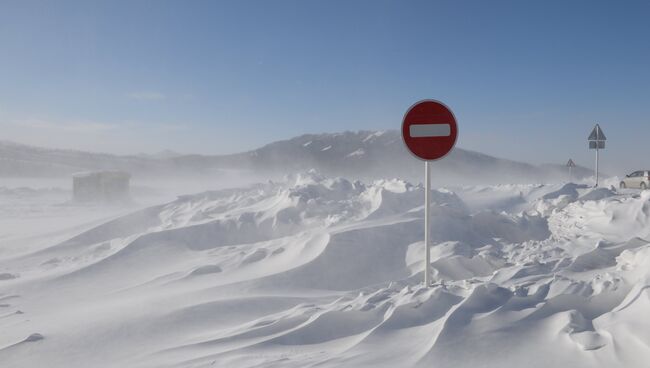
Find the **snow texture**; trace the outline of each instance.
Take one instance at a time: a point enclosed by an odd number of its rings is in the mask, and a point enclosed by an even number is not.
[[[171,202],[137,210],[116,209],[100,214],[91,208],[44,205],[36,200],[18,209],[12,207],[24,202],[7,200],[25,193],[6,190],[2,214],[13,213],[12,230],[0,233],[0,366],[5,367],[302,367],[646,367],[650,355],[650,192],[593,189],[584,185],[514,185],[449,187],[432,191],[431,254],[434,285],[423,288],[423,187],[399,180],[378,180],[370,183],[327,177],[313,171],[274,182],[182,196]],[[367,140],[381,138],[375,132]]]

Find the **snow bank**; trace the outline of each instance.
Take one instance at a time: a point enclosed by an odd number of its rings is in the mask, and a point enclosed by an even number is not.
[[[362,366],[513,367],[517,366],[641,367],[650,356],[647,316],[650,303],[650,192],[625,192],[577,184],[462,187],[432,191],[432,288],[423,288],[423,187],[395,179],[365,183],[326,177],[312,171],[275,182],[184,196],[174,201],[124,215],[89,228],[70,229],[67,238],[23,254],[0,254],[0,361],[16,366],[171,367],[233,366]]]

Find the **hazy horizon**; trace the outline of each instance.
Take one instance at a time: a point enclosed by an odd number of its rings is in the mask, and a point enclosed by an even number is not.
[[[365,132],[378,132],[370,130],[345,130],[347,131],[333,132],[307,133],[296,136],[288,137],[271,142],[267,142],[249,150],[232,152],[218,153],[183,152],[177,151],[167,148],[163,148],[158,151],[149,152],[145,151],[119,153],[121,152],[109,152],[94,150],[83,149],[72,147],[58,147],[37,145],[10,140],[0,140],[0,142],[7,142],[11,144],[25,145],[29,147],[68,151],[74,151],[98,154],[105,154],[126,157],[133,156],[131,157],[162,158],[168,158],[171,156],[184,156],[199,155],[208,157],[235,154],[241,154],[259,149],[269,144],[290,140],[304,136],[316,135],[334,135],[349,132],[355,134]],[[526,161],[510,157],[502,157],[497,155],[493,155],[464,147],[455,146],[456,148],[487,155],[500,160],[505,160],[538,166],[545,165],[557,165],[561,166],[566,164],[566,162],[547,162],[543,161],[537,162]],[[601,155],[601,175],[623,175],[629,171],[637,169],[632,166],[627,168],[619,168],[614,172],[608,172],[603,168]],[[582,162],[572,158],[574,162],[578,167],[582,167],[593,170],[594,162]],[[396,129],[388,129],[379,131],[391,131],[399,133]],[[604,165],[608,167],[611,169],[611,165]]]

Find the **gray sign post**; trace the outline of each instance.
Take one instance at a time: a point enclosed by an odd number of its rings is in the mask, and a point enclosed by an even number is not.
[[[605,148],[605,144],[606,138],[602,130],[598,124],[596,124],[588,138],[589,144],[589,149],[595,149],[596,151],[595,181],[595,187],[599,186],[598,185],[599,179],[599,150]]]

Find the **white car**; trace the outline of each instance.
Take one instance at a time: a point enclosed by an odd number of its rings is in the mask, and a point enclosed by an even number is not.
[[[636,171],[626,176],[620,183],[620,188],[638,188],[644,190],[650,187],[650,171],[646,170],[644,171]]]

